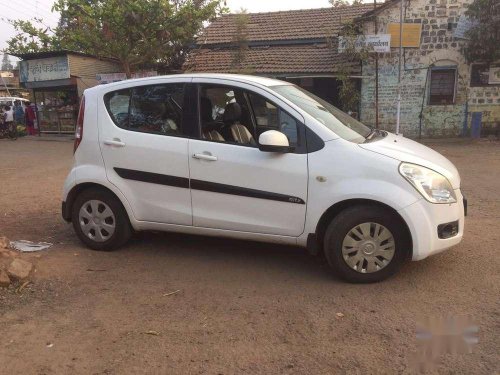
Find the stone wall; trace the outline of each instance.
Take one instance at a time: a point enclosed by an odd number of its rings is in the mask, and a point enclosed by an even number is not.
[[[468,114],[467,125],[470,129],[471,112],[483,112],[483,128],[498,129],[500,125],[500,86],[478,87],[470,87],[470,66],[466,62],[462,52],[464,41],[453,36],[460,15],[464,13],[469,0],[406,0],[405,23],[422,23],[421,48],[405,48],[402,82],[401,130],[404,135],[411,137],[418,137],[420,130],[423,137],[442,137],[457,136],[461,134],[467,112]],[[391,53],[379,54],[379,122],[381,129],[395,131],[396,118],[399,48],[392,48]],[[429,86],[428,75],[430,66],[456,66],[458,70],[455,104],[451,105],[428,105],[428,96]],[[375,72],[374,57],[363,63],[363,73],[361,99],[361,120],[369,126],[375,126]],[[387,33],[387,23],[399,22],[399,2],[378,13],[378,33]],[[363,31],[368,34],[375,33],[374,22],[365,22]],[[465,109],[468,100],[468,110]]]

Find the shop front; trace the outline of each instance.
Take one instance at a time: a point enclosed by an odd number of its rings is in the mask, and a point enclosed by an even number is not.
[[[34,98],[34,102],[37,109],[37,117],[39,128],[41,133],[71,134],[74,133],[79,105],[79,99],[77,85],[68,85],[66,86],[49,87],[37,89],[33,89]]]
[[[32,98],[36,108],[38,132],[42,134],[73,134],[75,130],[80,99],[85,89],[99,84],[96,78],[99,74],[119,72],[120,66],[114,61],[69,51],[57,51],[32,54],[17,55],[24,60],[20,62],[20,83],[32,92]]]

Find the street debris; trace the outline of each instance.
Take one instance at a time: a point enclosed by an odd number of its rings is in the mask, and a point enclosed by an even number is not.
[[[47,348],[51,348],[55,345],[52,343],[47,343],[46,346]]]
[[[176,291],[168,293],[163,294],[163,296],[170,296],[178,293],[179,291],[180,293],[180,290],[176,290]]]
[[[22,280],[26,279],[29,275],[33,267],[32,263],[29,262],[21,259],[14,259],[7,270],[7,272],[11,278],[18,280]]]
[[[336,317],[339,319],[344,317],[345,315],[343,313],[339,312],[337,314],[336,312]]]
[[[8,275],[4,270],[0,269],[0,287],[7,287],[9,286],[11,281],[9,276]]]
[[[10,244],[10,242],[7,237],[3,236],[1,237],[0,238],[0,249],[8,249]]]
[[[158,336],[161,334],[158,332],[153,330],[149,330],[149,331],[144,332],[144,334],[156,336]]]
[[[23,282],[22,285],[21,285],[16,289],[16,293],[18,293],[18,294],[22,292],[25,287],[31,283],[32,282],[28,280],[28,281]]]
[[[49,248],[53,245],[52,243],[42,242],[35,243],[35,242],[24,240],[21,240],[17,241],[11,241],[9,246],[13,249],[23,252],[33,252],[45,250]]]

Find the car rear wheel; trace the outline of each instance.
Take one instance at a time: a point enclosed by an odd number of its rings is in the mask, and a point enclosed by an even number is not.
[[[124,245],[130,239],[132,232],[129,220],[127,214],[120,201],[112,194],[104,190],[96,189],[90,189],[82,192],[76,199],[73,205],[72,212],[72,221],[74,229],[76,233],[82,242],[92,249],[96,250],[107,251],[113,250]]]
[[[335,217],[327,228],[324,239],[325,255],[332,270],[339,276],[348,281],[356,283],[364,283],[377,282],[383,280],[397,272],[408,255],[409,243],[401,220],[388,210],[378,206],[364,205],[349,208],[343,211]]]

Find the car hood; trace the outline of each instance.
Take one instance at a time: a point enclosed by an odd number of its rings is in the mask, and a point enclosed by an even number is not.
[[[387,156],[400,161],[416,164],[429,168],[445,176],[450,182],[454,190],[460,188],[460,176],[455,166],[446,158],[442,155],[426,146],[401,136],[397,136],[391,133],[387,133],[385,137],[372,142],[358,144],[361,148]]]

